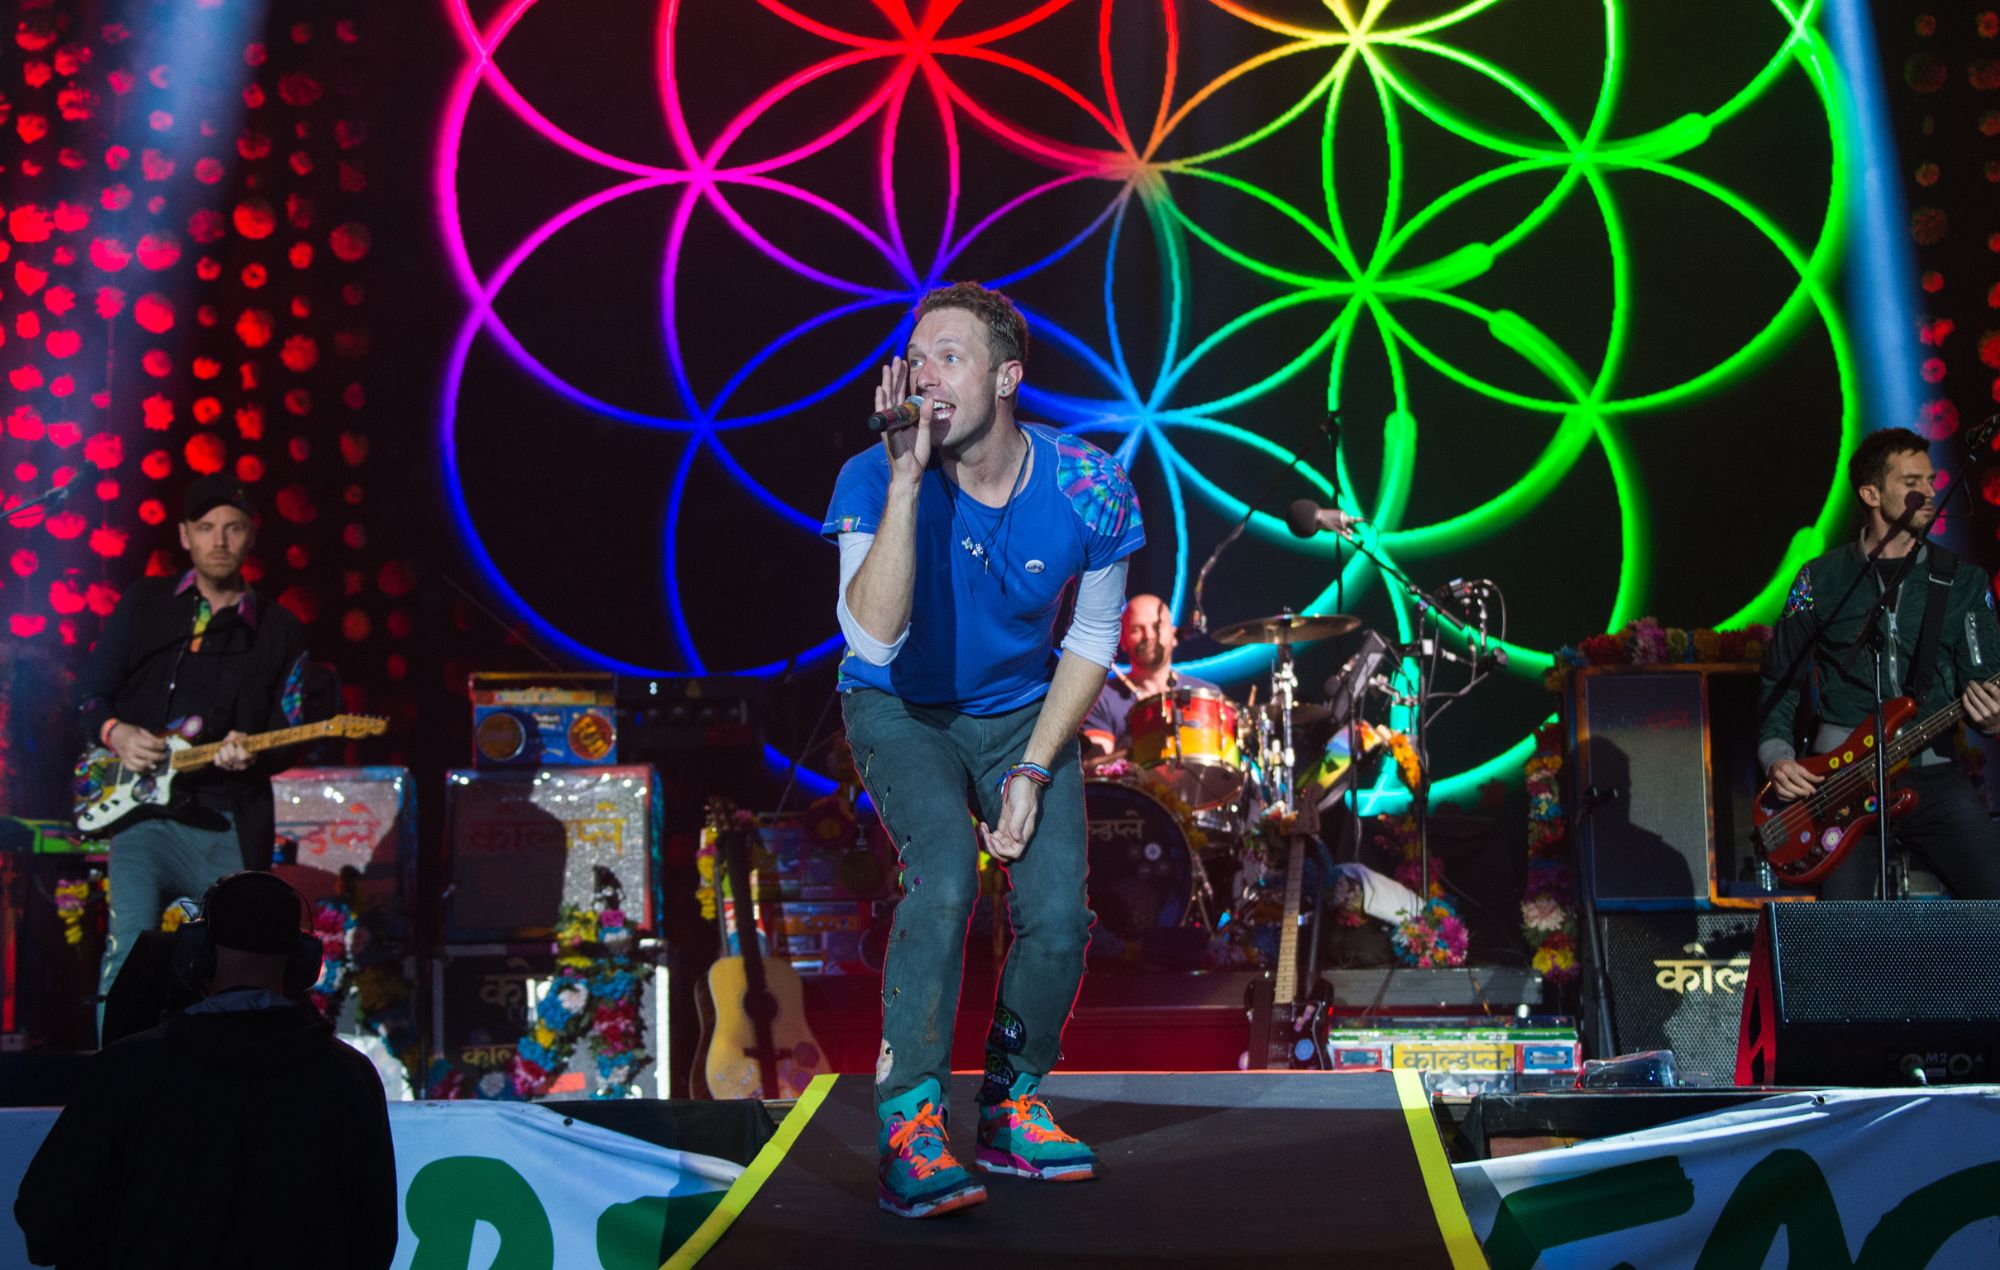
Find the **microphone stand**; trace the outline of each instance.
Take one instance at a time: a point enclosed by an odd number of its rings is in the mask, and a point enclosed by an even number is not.
[[[1257,510],[1261,509],[1286,474],[1294,470],[1303,459],[1303,455],[1295,453],[1291,462],[1274,477],[1257,497],[1246,505],[1246,511],[1234,528],[1219,542],[1206,559],[1198,572],[1194,586],[1190,626],[1198,633],[1207,634],[1207,622],[1202,603],[1203,590],[1207,577],[1225,550],[1244,533]]]
[[[1886,619],[1892,602],[1900,606],[1901,588],[1927,543],[1930,530],[1942,517],[1946,504],[1963,482],[1955,481],[1922,535],[1913,535],[1913,542],[1900,560],[1894,574],[1862,620],[1862,627],[1842,663],[1843,674],[1851,667],[1854,655],[1865,645],[1871,653],[1874,703],[1873,730],[1878,851],[1877,893],[1883,900],[1890,898],[1888,885],[1891,802],[1884,712],[1887,699],[1884,681],[1887,644]],[[1920,496],[1913,493],[1903,512],[1865,558],[1863,574],[1871,573],[1888,545],[1906,530],[1921,504]]]
[[[14,522],[13,517],[20,513],[39,506],[58,504],[66,498],[69,492],[70,484],[55,485],[34,498],[7,509],[2,513],[11,527],[23,529],[32,527]]]
[[[1425,614],[1438,621],[1440,655],[1453,660],[1465,660],[1473,669],[1473,684],[1488,671],[1482,665],[1484,658],[1478,654],[1469,659],[1462,659],[1442,649],[1443,626],[1447,623],[1457,628],[1461,638],[1467,638],[1468,624],[1445,608],[1437,598],[1418,585],[1404,572],[1375,553],[1358,537],[1348,539],[1349,543],[1359,554],[1373,562],[1382,575],[1401,586],[1409,595],[1419,610],[1418,630],[1420,638]],[[1419,837],[1419,895],[1426,906],[1429,900],[1428,849],[1428,798],[1430,775],[1424,719],[1424,708],[1430,694],[1430,676],[1420,661],[1417,697],[1411,740],[1420,760],[1420,775],[1417,788],[1411,790]]]

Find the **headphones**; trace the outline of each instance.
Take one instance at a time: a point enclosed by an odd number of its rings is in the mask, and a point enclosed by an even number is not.
[[[305,901],[295,888],[273,873],[247,870],[223,876],[210,886],[201,900],[201,916],[185,922],[174,930],[172,954],[172,977],[198,993],[205,993],[215,972],[216,950],[207,914],[216,898],[225,888],[254,884],[280,886],[294,898],[302,920],[306,914]],[[284,996],[302,1000],[321,975],[323,946],[317,935],[300,929],[287,956],[283,979]]]

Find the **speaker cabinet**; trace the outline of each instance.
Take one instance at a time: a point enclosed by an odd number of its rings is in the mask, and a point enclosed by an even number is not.
[[[1732,1084],[1736,1062],[1737,1032],[1757,919],[1753,911],[1704,911],[1607,912],[1599,916],[1606,999],[1595,1006],[1604,1017],[1590,1018],[1593,1057],[1663,1048],[1674,1051],[1679,1080],[1692,1086],[1727,1086]]]
[[[1990,1082],[2000,1077],[2000,901],[1826,901],[1810,905],[1766,905],[1758,922],[1742,1013],[1735,1080],[1742,1085],[1897,1085]]]
[[[1686,665],[1581,668],[1568,675],[1565,706],[1568,728],[1568,803],[1585,878],[1600,911],[1752,908],[1777,894],[1761,881],[1757,862],[1748,846],[1751,804],[1761,780],[1755,757],[1757,675],[1741,666]]]

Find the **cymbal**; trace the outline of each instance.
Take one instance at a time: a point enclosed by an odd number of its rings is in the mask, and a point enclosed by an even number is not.
[[[1229,647],[1254,643],[1273,644],[1296,644],[1347,633],[1359,628],[1362,623],[1358,617],[1340,614],[1280,614],[1236,623],[1209,631],[1209,637],[1216,643]]]
[[[1334,709],[1329,705],[1294,700],[1291,713],[1293,725],[1298,726],[1309,725],[1326,719],[1332,715]],[[1282,712],[1276,702],[1265,702],[1256,707],[1257,712],[1267,714],[1275,721],[1281,717]]]

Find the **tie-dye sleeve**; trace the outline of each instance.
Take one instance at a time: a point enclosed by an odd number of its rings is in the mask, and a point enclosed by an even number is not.
[[[1056,440],[1058,455],[1057,481],[1062,493],[1067,497],[1083,528],[1086,571],[1101,570],[1137,550],[1145,541],[1139,502],[1127,473],[1113,456],[1082,439],[1060,434]]]

